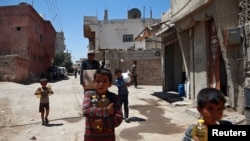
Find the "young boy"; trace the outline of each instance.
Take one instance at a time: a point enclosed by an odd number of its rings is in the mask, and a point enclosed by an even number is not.
[[[53,92],[51,88],[52,87],[47,87],[47,80],[46,78],[42,78],[41,80],[40,78],[40,83],[41,87],[40,87],[36,90],[35,95],[39,98],[40,98],[39,112],[41,113],[42,125],[48,124],[49,120],[48,121],[49,109],[50,109],[49,104],[49,96],[54,93]]]
[[[124,111],[123,113],[125,121],[128,122],[129,122],[128,116],[129,116],[128,100],[128,93],[129,95],[128,86],[129,84],[126,83],[123,78],[122,71],[120,68],[116,68],[115,71],[116,81],[115,79],[115,84],[118,88],[118,96],[120,101],[121,107],[123,104]]]
[[[225,100],[224,94],[220,91],[214,88],[204,88],[198,93],[197,100],[197,109],[198,111],[201,115],[204,120],[205,125],[232,125],[232,123],[228,121],[222,120],[223,112],[225,108],[226,98]],[[195,124],[194,124],[190,126],[189,127],[185,132],[185,135],[182,141],[187,141],[198,140],[192,138],[192,130]]]
[[[95,72],[94,77],[94,84],[97,90],[93,91],[86,91],[84,95],[83,104],[82,108],[83,114],[86,117],[84,141],[115,141],[115,128],[119,126],[121,124],[123,115],[122,114],[121,108],[118,97],[115,93],[108,91],[108,89],[112,84],[112,75],[110,71],[110,70],[103,68],[105,69],[99,69]],[[108,98],[110,102],[108,106],[104,107],[93,107],[91,101],[95,98],[91,97],[94,95],[100,101],[102,95],[106,95],[106,98]]]

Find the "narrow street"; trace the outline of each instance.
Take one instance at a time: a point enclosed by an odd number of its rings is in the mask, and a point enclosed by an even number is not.
[[[28,140],[51,141],[55,140],[66,141],[82,141],[85,128],[85,121],[81,111],[82,98],[83,90],[79,83],[79,75],[77,79],[73,76],[68,76],[68,79],[66,79],[54,82],[49,82],[55,94],[50,97],[50,110],[49,119],[50,121],[48,126],[42,126],[41,123],[40,113],[38,111],[39,99],[34,96],[34,91],[41,85],[38,83],[26,85],[8,82],[0,82],[0,141],[21,141]],[[132,86],[129,87],[129,97],[130,121],[129,123],[123,122],[120,126],[116,128],[116,137],[117,141],[143,141],[162,140],[177,141],[181,140],[184,131],[188,125],[196,122],[196,119],[185,111],[188,106],[174,106],[165,100],[155,94],[159,94],[162,90],[161,86],[139,86],[138,90]],[[117,92],[117,88],[113,85],[110,89],[110,91]],[[186,104],[191,101],[185,100]]]

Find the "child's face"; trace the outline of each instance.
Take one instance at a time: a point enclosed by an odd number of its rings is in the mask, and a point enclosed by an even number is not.
[[[106,75],[97,74],[96,77],[95,81],[94,79],[94,84],[96,87],[97,93],[101,94],[105,94],[110,86],[111,86],[111,82],[109,81],[109,77]]]
[[[40,83],[43,88],[46,87],[47,83],[47,81],[41,81]]]
[[[122,75],[122,73],[120,72],[116,72],[115,74],[117,78],[121,77]]]
[[[198,110],[202,116],[204,120],[206,125],[215,125],[216,123],[216,121],[220,121],[223,115],[224,108],[224,104],[223,102],[219,102],[218,104],[211,103],[207,103],[204,108],[197,107]]]

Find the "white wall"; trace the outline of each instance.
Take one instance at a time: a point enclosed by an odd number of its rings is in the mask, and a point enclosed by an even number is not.
[[[89,26],[91,27],[91,31],[95,32],[95,49],[127,49],[131,47],[135,47],[136,49],[140,48],[145,49],[145,40],[144,40],[140,42],[133,42],[135,41],[129,42],[123,42],[123,35],[133,35],[133,40],[142,32],[145,27],[151,25],[150,21],[153,21],[149,19],[117,19],[119,20],[114,20],[98,21],[98,24],[90,24]],[[160,22],[160,19],[156,20],[154,20],[155,22],[153,23]]]

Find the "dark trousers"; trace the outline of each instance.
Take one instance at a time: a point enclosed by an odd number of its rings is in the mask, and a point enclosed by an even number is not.
[[[118,95],[121,106],[121,109],[123,104],[123,110],[124,108],[123,114],[124,118],[128,118],[129,116],[128,101],[128,95]]]
[[[135,84],[134,85],[136,88],[138,84],[137,81],[137,76],[133,76],[133,82],[131,82]]]

